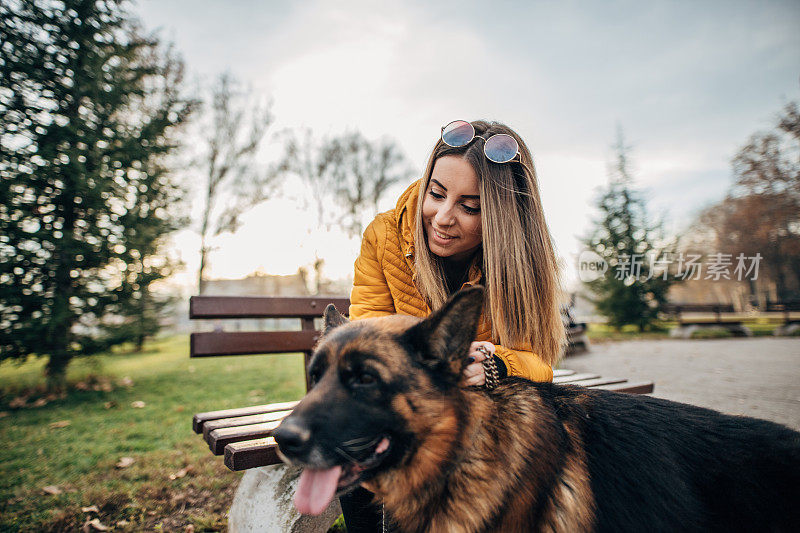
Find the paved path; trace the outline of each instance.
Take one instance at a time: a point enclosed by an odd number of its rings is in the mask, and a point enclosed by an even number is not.
[[[607,377],[625,377],[631,380],[652,380],[655,384],[654,396],[710,408],[733,414],[741,414],[772,420],[800,430],[800,338],[735,338],[710,340],[679,340],[635,341],[593,344],[588,353],[571,356],[562,361],[561,366],[578,371],[592,371]]]

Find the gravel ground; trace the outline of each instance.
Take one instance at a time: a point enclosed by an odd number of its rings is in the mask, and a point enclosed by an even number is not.
[[[715,409],[726,413],[746,415],[776,421],[800,431],[800,338],[735,338],[710,340],[657,340],[618,342],[593,344],[588,353],[575,355],[562,360],[561,367],[581,372],[593,372],[606,377],[623,377],[631,381],[646,380],[653,381],[655,385],[653,396]]]

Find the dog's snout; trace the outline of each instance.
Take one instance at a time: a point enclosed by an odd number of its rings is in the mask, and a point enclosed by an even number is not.
[[[291,418],[286,418],[272,434],[281,451],[284,455],[296,457],[303,454],[308,451],[311,443],[311,431],[306,427]]]

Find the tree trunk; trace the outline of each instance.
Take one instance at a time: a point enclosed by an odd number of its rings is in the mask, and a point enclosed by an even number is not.
[[[198,275],[198,294],[202,296],[205,292],[205,272],[207,265],[207,258],[208,250],[203,242],[201,246],[200,255],[200,265]]]
[[[67,351],[60,351],[51,354],[45,368],[45,373],[48,389],[52,391],[61,391],[65,389],[66,385],[66,369],[72,357]]]

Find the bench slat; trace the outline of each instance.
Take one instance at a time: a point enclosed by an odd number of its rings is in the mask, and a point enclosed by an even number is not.
[[[282,410],[280,411],[270,412],[253,415],[229,418],[225,418],[207,421],[203,425],[202,431],[204,439],[208,440],[208,434],[212,431],[221,428],[225,428],[272,422],[277,420],[280,421],[291,413],[291,410]]]
[[[190,337],[190,357],[203,357],[229,355],[249,355],[256,354],[301,352],[310,351],[319,339],[321,332],[314,330],[301,330],[298,331],[242,332],[212,332],[192,333]]]
[[[571,375],[575,374],[575,371],[567,369],[554,369],[553,372],[554,378],[559,377]]]
[[[224,461],[229,470],[238,471],[280,463],[277,453],[277,445],[272,437],[262,438],[277,427],[279,420],[266,424],[253,424],[249,426],[239,426],[223,429],[217,429],[209,433],[215,437],[214,443],[209,442],[209,446],[215,454],[224,454]],[[598,377],[588,378],[583,376],[595,376],[591,374],[577,374],[567,370],[562,373],[562,377],[568,378],[573,375],[578,380],[573,384],[587,387],[622,392],[643,394],[652,392],[654,388],[653,382],[628,382],[621,378],[602,378]]]
[[[616,378],[610,377],[608,378],[602,377],[598,378],[585,380],[583,380],[573,384],[589,388],[594,388],[598,387],[602,385],[608,385],[627,382],[627,379],[623,378]]]
[[[266,437],[268,438],[231,443],[227,445],[224,450],[224,463],[231,471],[239,471],[262,466],[277,464],[281,462],[277,454],[277,446],[273,437]]]
[[[225,418],[232,418],[244,416],[260,414],[293,409],[299,402],[298,401],[276,403],[260,405],[238,408],[198,413],[193,416],[193,429],[195,433],[202,433],[203,426],[207,421]]]
[[[593,388],[619,392],[642,394],[648,394],[653,392],[654,388],[653,382],[639,381],[641,382],[628,382],[598,386]]]
[[[578,382],[584,380],[595,379],[601,377],[597,374],[587,373],[580,373],[576,374],[554,378],[552,383],[558,384],[569,383],[573,383]]]
[[[231,443],[269,437],[282,420],[277,420],[267,423],[216,429],[210,432],[206,440],[210,449],[214,455],[222,455],[226,445]]]
[[[349,299],[340,297],[268,297],[212,296],[191,296],[190,301],[190,318],[195,319],[255,318],[281,318],[320,317],[329,303],[333,303],[341,313],[347,314],[349,310]]]

